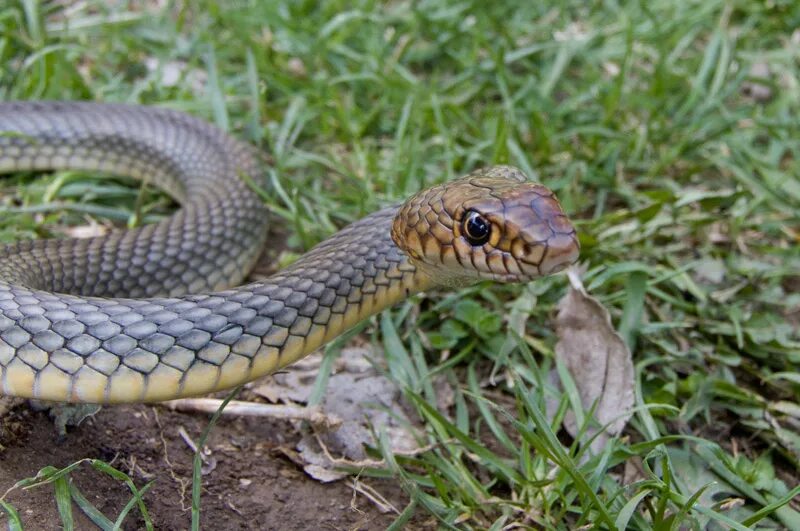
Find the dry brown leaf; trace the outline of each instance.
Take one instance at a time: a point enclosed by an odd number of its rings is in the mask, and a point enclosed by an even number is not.
[[[303,466],[303,470],[312,478],[321,483],[328,483],[340,480],[350,475],[348,472],[344,472],[337,470],[314,464],[307,464]]]
[[[591,445],[592,453],[598,453],[605,445],[609,438],[620,433],[630,417],[634,401],[634,372],[631,352],[620,336],[613,328],[609,313],[598,300],[587,294],[576,272],[571,271],[569,275],[572,288],[559,303],[556,324],[559,339],[555,348],[556,358],[567,367],[577,387],[584,411],[588,411],[597,402],[594,414],[597,426],[589,426],[584,436],[588,439],[596,433],[600,427],[606,426],[605,432],[598,435]],[[573,413],[569,412],[565,419],[565,428],[574,438],[580,430]]]
[[[382,463],[368,460],[364,446],[375,446],[373,427],[385,432],[393,452],[410,453],[419,449],[416,438],[408,429],[411,423],[402,406],[402,391],[391,381],[376,370],[368,348],[344,348],[334,363],[324,397],[318,407],[325,416],[333,416],[342,422],[331,429],[306,433],[297,445],[296,460],[311,477],[321,482],[335,481],[350,475],[338,469],[343,465],[356,466],[378,466]],[[322,362],[322,355],[312,355],[265,380],[248,387],[250,391],[273,402],[295,404],[308,403]]]

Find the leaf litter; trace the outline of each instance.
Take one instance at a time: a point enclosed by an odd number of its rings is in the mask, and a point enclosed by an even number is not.
[[[340,425],[329,430],[306,430],[295,449],[284,453],[304,469],[308,475],[322,482],[336,481],[351,475],[341,467],[375,466],[381,463],[370,459],[365,448],[377,446],[374,431],[385,432],[394,453],[407,454],[421,450],[410,428],[412,424],[402,402],[402,390],[391,380],[380,373],[369,349],[360,347],[343,348],[337,358],[321,399],[317,405],[323,414],[340,419]],[[250,387],[250,391],[270,401],[294,405],[299,403],[311,404],[316,388],[317,376],[324,364],[323,354],[315,354],[304,359],[289,368],[258,384]]]

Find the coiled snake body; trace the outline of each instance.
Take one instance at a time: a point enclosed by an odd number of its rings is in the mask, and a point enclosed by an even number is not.
[[[267,211],[242,175],[258,179],[261,161],[253,149],[202,121],[174,111],[149,107],[71,102],[0,102],[0,172],[63,169],[99,170],[144,179],[164,189],[183,205],[173,216],[155,224],[87,239],[25,241],[0,248],[0,392],[5,395],[60,401],[92,403],[158,401],[224,389],[277,370],[336,337],[361,320],[416,292],[437,285],[460,285],[483,278],[521,282],[561,269],[578,258],[576,233],[551,192],[539,185],[525,182],[519,170],[504,166],[491,167],[418,193],[402,205],[382,209],[349,226],[309,251],[291,266],[265,280],[228,290],[242,281],[266,241]]]

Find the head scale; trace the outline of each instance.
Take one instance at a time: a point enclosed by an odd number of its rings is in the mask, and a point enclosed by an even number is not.
[[[575,230],[552,192],[540,185],[528,182],[520,170],[506,166],[495,166],[476,171],[462,178],[422,191],[403,204],[395,217],[392,228],[392,239],[410,258],[413,263],[440,284],[457,285],[488,279],[504,282],[524,282],[559,271],[578,260],[579,246]]]

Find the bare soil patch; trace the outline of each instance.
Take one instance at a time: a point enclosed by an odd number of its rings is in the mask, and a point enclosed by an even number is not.
[[[0,490],[4,491],[21,479],[33,476],[45,465],[61,467],[84,458],[98,458],[129,474],[140,487],[154,478],[156,482],[145,495],[146,504],[156,529],[189,529],[191,519],[190,511],[192,451],[180,434],[180,427],[196,442],[208,421],[206,416],[174,412],[158,406],[140,405],[106,407],[60,440],[48,415],[22,406],[14,409],[4,420],[3,450],[0,454]],[[289,422],[266,419],[222,418],[209,437],[208,473],[204,476],[201,519],[203,529],[382,529],[391,523],[396,515],[383,513],[369,500],[354,491],[352,479],[324,485],[314,481],[280,454],[280,447],[293,447],[299,437]],[[131,497],[125,485],[85,465],[70,475],[88,500],[113,520]],[[7,499],[19,512],[26,529],[61,529],[52,486],[45,485],[29,490],[12,492]],[[408,502],[407,496],[391,481],[365,479],[368,483],[401,510]],[[126,521],[125,529],[143,528],[143,521],[134,508]],[[75,507],[77,529],[92,529],[94,524]]]

